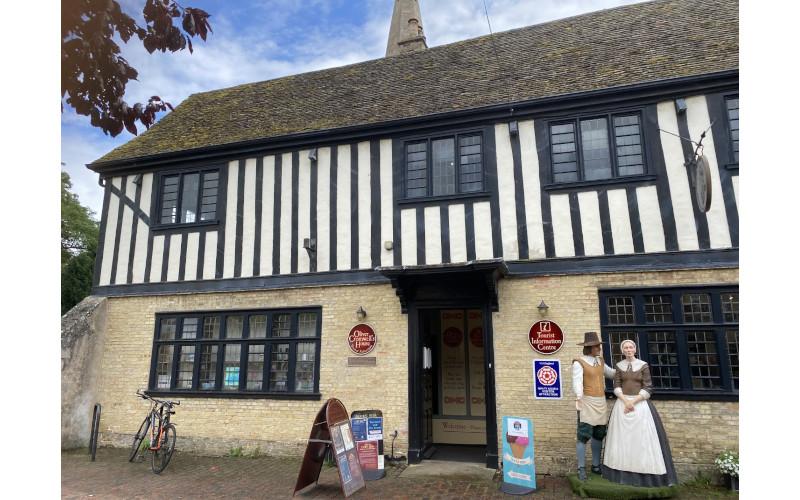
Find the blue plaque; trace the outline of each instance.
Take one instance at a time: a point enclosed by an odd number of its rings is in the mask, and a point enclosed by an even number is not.
[[[367,440],[367,419],[363,418],[351,418],[351,425],[354,438],[355,441],[363,441]]]
[[[533,363],[534,395],[536,399],[562,399],[562,380],[559,360],[553,360],[535,359]]]

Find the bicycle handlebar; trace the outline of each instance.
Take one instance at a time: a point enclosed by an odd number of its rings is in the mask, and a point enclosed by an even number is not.
[[[150,400],[157,404],[165,405],[169,407],[175,406],[179,406],[181,402],[177,401],[161,400],[154,398],[145,392],[141,392],[137,388],[136,395],[146,400]]]

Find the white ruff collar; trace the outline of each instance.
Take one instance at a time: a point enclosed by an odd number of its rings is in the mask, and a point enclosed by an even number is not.
[[[646,363],[640,359],[636,358],[630,364],[633,371],[637,371],[641,369]],[[617,368],[623,371],[627,371],[629,363],[626,358],[616,364]]]

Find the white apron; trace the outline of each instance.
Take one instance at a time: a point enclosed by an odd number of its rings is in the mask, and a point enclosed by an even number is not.
[[[634,411],[624,414],[625,406],[619,398],[614,405],[608,427],[603,464],[616,470],[647,474],[662,475],[667,473],[657,432],[650,408],[646,401],[642,401],[635,405]],[[630,400],[636,396],[623,395]]]

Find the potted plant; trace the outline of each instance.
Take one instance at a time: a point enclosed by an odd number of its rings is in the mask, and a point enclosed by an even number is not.
[[[728,488],[734,491],[738,491],[739,463],[739,457],[737,452],[726,450],[719,454],[715,460],[715,463],[725,480],[725,483]]]

